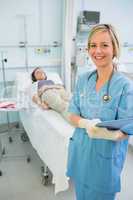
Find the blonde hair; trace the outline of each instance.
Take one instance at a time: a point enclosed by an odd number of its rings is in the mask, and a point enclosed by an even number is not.
[[[93,27],[90,32],[89,34],[88,43],[88,51],[90,48],[90,44],[92,36],[97,32],[101,31],[106,32],[108,32],[111,38],[114,52],[113,57],[114,58],[118,59],[120,55],[120,45],[119,41],[118,36],[113,26],[109,24],[98,24],[94,26]]]

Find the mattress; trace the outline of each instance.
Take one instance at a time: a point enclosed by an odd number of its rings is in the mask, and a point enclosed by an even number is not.
[[[66,177],[67,155],[68,149],[69,139],[72,135],[74,130],[74,127],[72,126],[66,121],[62,118],[60,114],[52,110],[42,110],[41,108],[37,107],[35,108],[30,110],[20,111],[20,118],[25,129],[29,137],[31,143],[44,163],[48,166],[51,171],[53,175],[53,182],[55,185],[55,193],[65,190],[68,188],[68,177]]]

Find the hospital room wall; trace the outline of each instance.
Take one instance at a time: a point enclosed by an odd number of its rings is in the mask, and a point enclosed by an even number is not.
[[[131,19],[133,19],[133,14],[132,10],[133,6],[133,1],[131,0],[126,0],[128,1],[122,0],[116,0],[118,1],[113,0],[109,1],[104,0],[98,1],[100,0],[84,0],[83,7],[84,10],[96,11],[100,11],[100,22],[103,23],[109,23],[113,24],[116,28],[120,36],[121,43],[122,47],[120,61],[120,67],[123,70],[133,73],[133,30],[131,24]]]
[[[81,11],[84,10],[95,11],[99,11],[100,13],[100,22],[103,23],[109,23],[113,24],[116,28],[120,36],[121,44],[122,47],[121,52],[121,56],[119,60],[119,69],[122,71],[133,73],[133,41],[132,36],[133,31],[129,22],[131,18],[133,18],[132,8],[132,4],[133,4],[131,0],[123,1],[125,0],[118,0],[117,2],[114,0],[110,1],[102,0],[101,1],[97,0],[73,0],[74,4],[74,15],[73,19],[74,21],[73,25],[74,24],[72,32],[72,39],[76,39],[71,42],[72,43],[70,51],[71,51],[71,63],[75,63],[74,64],[71,68],[72,86],[72,90],[74,87],[76,78],[79,73],[83,73],[86,71],[94,69],[94,66],[88,57],[88,55],[85,50],[82,54],[82,50],[79,50],[79,55],[78,52],[78,48],[81,49],[79,44],[77,44],[81,42],[78,39],[77,25],[78,23],[78,16],[80,16]],[[80,34],[84,37],[83,35],[85,35],[85,41],[88,37],[89,29],[88,32],[83,32]],[[84,47],[86,47],[86,42]]]
[[[21,70],[27,65],[31,68],[38,65],[43,66],[50,67],[53,71],[53,68],[59,68],[61,63],[61,53],[62,31],[62,0],[30,0],[26,1],[16,0],[6,0],[4,1],[0,1],[0,25],[1,29],[0,34],[0,60],[1,58],[1,53],[3,53],[3,57],[7,59],[7,63],[4,63],[6,70],[6,79],[13,79],[17,67]],[[2,76],[0,76],[0,80],[2,80]],[[0,63],[0,69],[1,67],[1,61]]]
[[[7,59],[7,62],[4,62],[5,73],[6,77],[6,81],[10,81],[15,79],[16,73],[22,71],[26,71],[28,66],[29,74],[35,66],[43,66],[48,71],[55,71],[61,74],[61,67],[62,35],[62,8],[63,0],[22,0],[5,0],[0,2],[0,28],[1,26],[0,36],[0,90],[3,85],[2,64],[2,59]],[[0,113],[0,123],[6,122],[6,117],[4,113]],[[11,121],[17,119],[15,114],[11,116]]]

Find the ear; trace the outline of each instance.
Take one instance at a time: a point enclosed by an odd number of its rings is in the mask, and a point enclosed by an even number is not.
[[[45,73],[45,80],[47,80],[47,75]]]

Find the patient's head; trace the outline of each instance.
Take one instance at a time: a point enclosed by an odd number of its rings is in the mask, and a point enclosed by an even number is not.
[[[35,68],[31,74],[32,81],[35,82],[39,80],[46,80],[47,78],[47,77],[44,71],[42,71],[44,70],[39,67],[38,67],[36,68]]]

